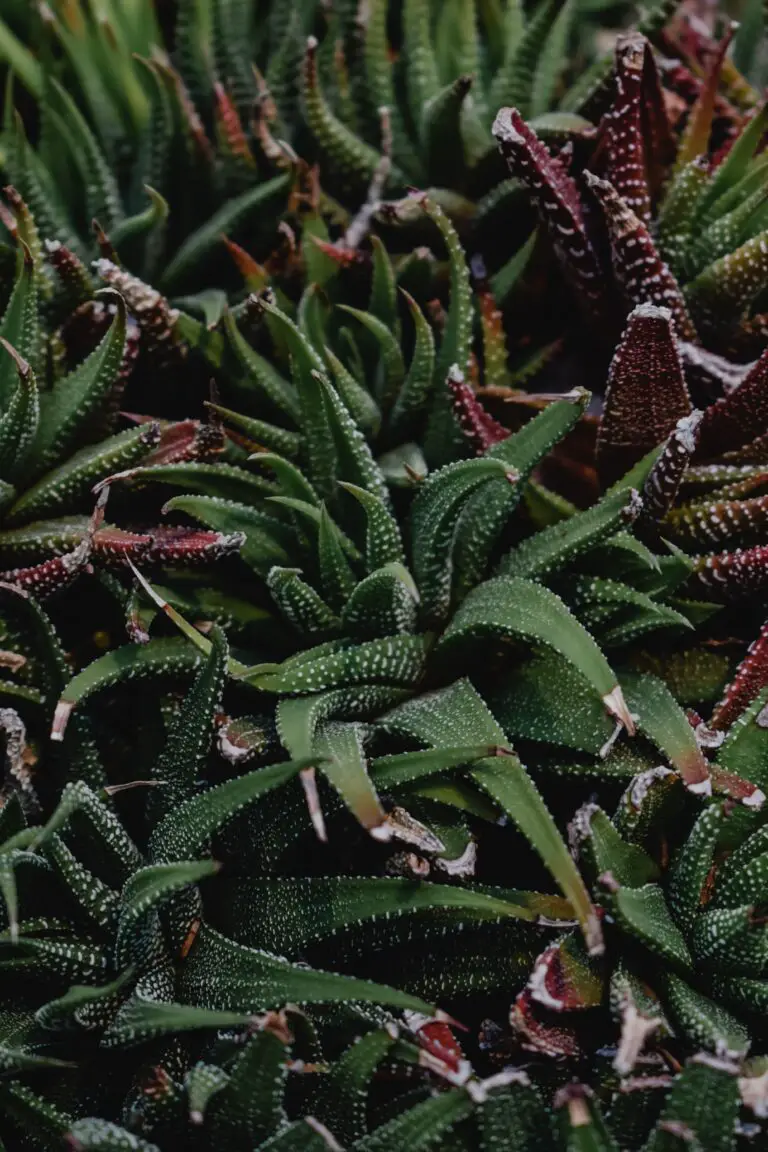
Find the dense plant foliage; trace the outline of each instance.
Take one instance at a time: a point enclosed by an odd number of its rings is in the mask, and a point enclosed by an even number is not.
[[[492,1152],[759,1148],[768,1114],[768,237],[762,12],[749,2],[739,32],[667,3],[632,12],[573,0],[420,0],[279,4],[221,0],[66,0],[34,7],[8,0],[0,20],[4,72],[0,284],[0,1149],[17,1150],[483,1149]]]

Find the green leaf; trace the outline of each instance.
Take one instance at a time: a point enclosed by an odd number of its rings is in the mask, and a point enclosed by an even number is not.
[[[165,511],[183,512],[225,536],[243,533],[245,540],[240,550],[241,557],[256,572],[264,577],[273,565],[290,566],[291,557],[289,551],[294,542],[292,529],[278,520],[245,504],[212,496],[175,496],[165,504]]]
[[[700,1054],[692,1058],[675,1080],[670,1090],[659,1124],[645,1147],[648,1152],[674,1152],[674,1145],[680,1143],[674,1134],[676,1129],[686,1133],[686,1139],[692,1146],[694,1142],[709,1152],[731,1152],[734,1146],[734,1134],[738,1121],[740,1098],[737,1076],[738,1068]]]
[[[338,1136],[347,1143],[363,1137],[367,1129],[367,1111],[370,1082],[378,1066],[385,1058],[395,1043],[394,1037],[387,1030],[379,1029],[357,1038],[334,1064],[322,1087],[320,1097],[321,1105],[320,1114]]]
[[[62,741],[67,723],[72,710],[95,694],[108,688],[133,679],[153,678],[161,675],[170,676],[187,675],[198,668],[201,662],[201,653],[185,639],[173,637],[153,639],[142,645],[130,644],[108,652],[87,666],[71,680],[65,689],[57,706],[51,738]]]
[[[419,306],[409,293],[401,289],[402,294],[406,300],[414,324],[415,336],[413,352],[406,376],[399,391],[392,410],[390,420],[392,437],[398,438],[411,432],[418,416],[423,412],[430,397],[434,381],[435,343],[432,329]]]
[[[552,648],[566,658],[590,683],[612,715],[632,733],[634,727],[617,680],[597,645],[554,593],[540,585],[514,577],[501,576],[486,582],[472,591],[460,607],[437,645],[437,651],[447,655],[457,648],[492,638],[498,640],[521,639]]]
[[[691,954],[680,930],[672,919],[662,889],[656,884],[648,883],[639,888],[620,887],[611,903],[618,926],[638,940],[647,948],[677,968],[690,969],[692,965]]]
[[[381,835],[389,830],[385,829],[386,814],[368,774],[366,761],[363,750],[364,730],[361,725],[353,723],[328,722],[318,729],[315,739],[315,747],[323,758],[322,771],[362,826],[378,838],[389,838]]]
[[[374,1003],[433,1015],[433,1010],[424,1000],[393,988],[334,973],[311,969],[304,964],[292,964],[278,956],[236,943],[203,923],[179,977],[179,990],[184,998],[201,1006],[231,1011],[254,1011],[280,1007],[287,1003],[303,1004],[320,1003]]]
[[[695,792],[706,795],[711,791],[709,768],[686,715],[677,704],[669,690],[663,682],[652,676],[627,673],[622,675],[622,685],[630,711],[637,717],[638,727],[667,757],[680,774],[687,786]]]
[[[410,573],[403,565],[395,563],[369,575],[355,587],[343,609],[342,618],[346,630],[360,640],[413,632],[416,626],[416,608],[418,593]]]
[[[339,687],[348,687],[358,684],[374,685],[381,684],[397,687],[415,684],[423,671],[426,658],[426,641],[424,637],[400,635],[349,647],[341,651],[313,658],[308,652],[299,664],[288,661],[281,666],[256,666],[243,675],[242,679],[262,691],[305,695]]]
[[[623,840],[605,813],[595,805],[587,804],[578,813],[572,824],[574,842],[578,836],[580,858],[588,857],[594,880],[608,872],[621,887],[636,888],[659,878],[659,868],[644,850]]]
[[[231,312],[226,312],[224,318],[224,326],[233,349],[248,377],[249,382],[278,410],[295,422],[300,419],[300,407],[298,397],[292,383],[282,377],[268,360],[255,351],[242,335]]]
[[[417,1152],[443,1142],[446,1135],[462,1120],[471,1114],[473,1106],[470,1096],[460,1089],[451,1089],[411,1107],[368,1135],[363,1137],[352,1146],[353,1152],[388,1152],[399,1147]]]
[[[579,556],[620,528],[634,509],[636,498],[623,486],[609,493],[592,508],[542,530],[507,553],[498,569],[505,575],[533,578],[545,578],[559,571]]]
[[[375,493],[347,482],[341,482],[341,486],[354,497],[364,508],[367,521],[365,556],[366,568],[370,574],[392,563],[405,564],[405,558],[399,526],[386,505]]]
[[[371,762],[371,774],[378,788],[384,791],[397,788],[433,775],[469,766],[476,761],[500,754],[504,751],[492,744],[462,746],[455,748],[441,748],[395,754],[378,758]]]
[[[220,888],[225,920],[231,922],[235,938],[244,942],[257,939],[273,952],[299,955],[311,943],[324,940],[333,941],[342,931],[370,925],[379,920],[393,923],[400,919],[441,924],[501,923],[509,919],[536,922],[539,915],[535,895],[497,890],[486,892],[430,882],[388,877],[312,877],[295,879],[226,880]]]
[[[283,1098],[288,1071],[288,1053],[284,1039],[277,1030],[273,1030],[267,1025],[263,1030],[250,1037],[230,1068],[229,1081],[215,1099],[212,1110],[212,1127],[217,1139],[238,1144],[246,1140],[252,1146],[286,1125],[287,1121],[283,1106]]]
[[[281,204],[288,189],[290,178],[288,174],[282,173],[269,180],[259,182],[238,196],[229,200],[203,224],[186,238],[164,271],[161,283],[164,291],[176,291],[190,273],[202,265],[213,249],[221,243],[222,236],[235,236],[246,224],[256,220],[269,218],[271,210]]]
[[[549,811],[525,769],[515,755],[484,759],[469,770],[470,777],[515,823],[539,854],[570,902],[586,936],[590,949],[597,953],[602,949],[599,924],[583,881]],[[407,702],[386,715],[380,722],[383,727],[437,748],[450,748],[460,741],[487,741],[504,746],[504,735],[482,699],[467,680],[460,680],[448,688]]]
[[[112,1026],[104,1034],[101,1043],[104,1048],[122,1048],[159,1038],[192,1031],[247,1027],[250,1022],[250,1013],[214,1010],[197,1005],[165,1002],[133,996],[121,1010]]]
[[[202,851],[209,837],[221,827],[229,818],[273,789],[281,786],[303,769],[318,763],[319,757],[271,765],[224,783],[191,798],[171,811],[153,831],[148,848],[150,857],[160,863],[188,860]]]
[[[536,66],[530,98],[530,117],[540,117],[552,108],[556,92],[563,72],[568,63],[569,51],[569,44],[578,12],[578,6],[575,0],[566,0],[556,17],[548,33]]]
[[[412,568],[421,598],[422,617],[429,626],[441,623],[447,614],[450,601],[453,550],[457,535],[459,513],[473,493],[493,479],[505,477],[516,480],[518,475],[505,462],[489,458],[454,462],[431,474],[420,488],[411,510],[410,528]]]
[[[15,283],[0,324],[0,337],[10,345],[24,361],[33,361],[37,360],[39,334],[37,276],[31,254],[26,247],[19,252]],[[18,370],[14,357],[3,355],[0,361],[0,400],[4,412],[13,394]]]
[[[0,473],[16,483],[24,476],[29,453],[38,431],[40,411],[39,393],[36,378],[30,366],[8,343],[3,341],[4,350],[15,363],[17,378],[16,388],[0,419]],[[16,492],[8,485],[7,500],[9,504]],[[3,516],[7,523],[8,512]]]
[[[153,769],[153,778],[163,783],[152,798],[154,810],[163,815],[194,794],[198,780],[202,775],[210,747],[216,712],[220,708],[228,662],[228,645],[223,632],[216,626],[209,634],[211,645],[209,655],[197,675],[185,698],[183,705],[174,717],[169,728],[165,746]]]
[[[130,467],[142,459],[158,440],[159,432],[156,424],[145,424],[125,431],[82,449],[70,457],[64,464],[43,476],[16,501],[5,515],[4,522],[9,525],[60,515],[77,510],[84,500],[89,499],[93,486],[113,473]]]
[[[406,370],[400,343],[391,328],[376,316],[368,312],[346,305],[340,305],[341,309],[354,317],[372,334],[380,349],[382,372],[382,380],[380,393],[376,398],[379,405],[385,412],[389,409],[400,392],[406,377]]]
[[[749,1045],[749,1035],[744,1025],[718,1004],[698,992],[672,971],[664,970],[660,977],[661,989],[664,1003],[675,1026],[690,1044],[698,1046],[719,1056],[739,1056],[745,1053]]]
[[[115,302],[116,312],[108,331],[94,351],[71,373],[55,383],[52,390],[41,397],[41,411],[40,424],[34,448],[36,471],[41,472],[58,463],[63,453],[71,450],[112,390],[123,357],[126,329],[126,310],[122,297],[110,289],[104,289],[101,294]]]

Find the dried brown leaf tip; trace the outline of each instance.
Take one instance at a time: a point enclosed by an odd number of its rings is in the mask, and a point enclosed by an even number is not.
[[[618,479],[633,464],[672,433],[679,421],[691,413],[691,404],[685,382],[670,310],[651,304],[640,304],[631,314],[610,368],[603,412],[597,439],[597,464],[602,482],[607,485]]]

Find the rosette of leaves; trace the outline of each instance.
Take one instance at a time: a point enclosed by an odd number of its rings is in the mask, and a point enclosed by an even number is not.
[[[611,98],[598,128],[597,145],[590,159],[552,155],[516,109],[501,109],[493,129],[513,174],[527,185],[565,271],[592,319],[612,331],[632,307],[645,303],[670,308],[689,369],[717,396],[730,369],[708,352],[743,361],[761,351],[764,343],[763,296],[766,284],[766,220],[762,194],[764,107],[734,112],[730,135],[723,141],[711,143],[715,104],[729,40],[723,40],[679,134],[673,134],[651,46],[635,32],[618,40]]]
[[[551,1056],[594,1057],[596,1037],[606,1038],[596,1022],[608,1001],[614,1022],[613,1042],[600,1053],[606,1064],[598,1072],[624,1121],[662,1104],[655,1079],[667,1071],[669,1056],[682,1048],[702,1048],[720,1068],[763,1050],[762,997],[765,986],[763,949],[765,884],[761,874],[765,828],[761,813],[710,797],[693,805],[668,767],[659,766],[637,777],[625,792],[611,818],[597,804],[587,804],[576,815],[570,829],[574,854],[592,880],[595,897],[602,908],[607,950],[599,962],[587,959],[579,940],[567,935],[540,955],[526,990],[518,996],[509,1019],[533,1048]],[[700,724],[698,746],[685,717],[667,690],[640,674],[631,685],[624,681],[629,702],[654,696],[657,723],[664,726],[670,741],[686,742],[688,759],[703,758],[708,747],[718,771],[738,773],[741,778],[765,785],[765,689],[740,713],[734,692],[744,701],[744,683],[754,665],[749,657],[713,714],[711,729]]]
[[[124,628],[126,591],[116,574],[123,572],[125,557],[141,557],[159,572],[192,575],[239,548],[242,536],[156,525],[153,510],[131,499],[113,507],[121,521],[125,512],[131,528],[110,523],[104,518],[108,489],[101,483],[115,472],[141,465],[210,468],[210,459],[224,447],[220,430],[195,420],[175,422],[122,418],[118,409],[138,355],[139,331],[120,294],[110,288],[87,300],[58,325],[59,293],[67,281],[55,247],[52,268],[44,259],[44,247],[28,207],[13,189],[8,189],[2,215],[14,243],[15,269],[6,286],[0,325],[0,583],[3,589],[2,629],[2,725],[9,747],[2,788],[3,800],[20,785],[29,808],[36,811],[38,783],[49,799],[61,783],[59,760],[35,783],[35,765],[46,741],[56,699],[68,676],[69,648],[94,653],[108,645],[112,628]],[[82,723],[65,753],[91,783],[101,780],[100,769]],[[58,627],[49,626],[34,605],[50,602]],[[90,586],[90,613],[77,599]],[[78,341],[68,338],[77,327]]]
[[[318,167],[324,214],[345,230],[364,202],[404,193],[409,186],[436,187],[446,208],[466,222],[476,216],[481,227],[512,192],[489,128],[498,106],[513,102],[558,141],[590,127],[576,112],[558,112],[574,74],[573,58],[591,60],[599,18],[558,0],[528,10],[516,0],[504,4],[457,0],[447,8],[427,1],[321,4],[315,2],[253,6],[225,0],[207,4],[184,0],[174,14],[148,0],[130,6],[80,0],[37,8],[20,5],[3,16],[0,50],[18,89],[4,101],[2,170],[33,208],[42,231],[87,262],[106,241],[133,273],[174,294],[203,291],[211,307],[210,286],[238,287],[222,236],[244,244],[261,260],[273,248],[276,225],[289,202],[291,173],[299,163]],[[668,7],[656,4],[644,20],[649,30],[664,23]],[[511,247],[521,244],[526,232],[509,237]],[[497,258],[498,229],[488,253]]]
[[[229,457],[213,465],[141,462],[104,479],[111,493],[176,489],[165,511],[217,534],[242,538],[237,583],[158,582],[139,552],[131,552],[139,583],[123,604],[133,641],[84,666],[60,692],[45,763],[64,752],[61,799],[34,813],[10,770],[2,854],[7,927],[1,943],[25,1019],[8,1027],[9,1071],[1,1104],[15,1131],[69,1134],[77,1147],[235,1138],[246,1146],[332,1146],[333,1139],[364,1148],[452,1139],[471,1147],[516,1124],[531,1147],[568,1147],[574,1133],[610,1141],[589,1090],[572,1086],[552,1099],[552,1075],[543,1059],[524,1077],[515,1060],[503,1071],[476,1041],[484,1019],[509,1002],[552,932],[572,924],[588,970],[605,952],[603,887],[590,894],[560,832],[587,780],[606,801],[622,783],[638,789],[660,759],[689,807],[713,793],[753,820],[764,797],[748,766],[706,759],[688,720],[659,679],[632,671],[643,645],[683,634],[703,619],[683,589],[693,565],[659,536],[686,427],[651,445],[593,506],[581,512],[541,480],[547,455],[580,421],[588,396],[528,397],[509,431],[478,397],[505,367],[504,335],[487,292],[471,293],[467,262],[451,223],[431,199],[416,195],[394,209],[394,221],[419,214],[441,234],[450,264],[451,293],[434,326],[411,296],[398,296],[392,264],[377,244],[366,311],[338,303],[361,269],[321,264],[322,293],[311,284],[295,313],[277,292],[251,298],[240,315],[209,331],[180,316],[177,336],[206,354],[229,404],[211,403],[230,435]],[[714,1069],[705,1058],[693,1063],[670,1091],[661,1124],[700,1124],[688,1086],[702,1077],[722,1086],[724,1118],[738,1109],[737,1063]],[[116,759],[105,729],[131,708],[142,722]],[[84,723],[100,775],[84,773],[81,754],[65,751]],[[435,1006],[450,1010],[469,1030],[466,1058]],[[31,1057],[74,1063],[73,1069],[21,1067]],[[542,892],[509,888],[523,868]],[[703,1043],[684,1035],[678,1056],[694,1056]],[[181,703],[167,690],[191,682]],[[24,601],[50,636],[35,601]]]

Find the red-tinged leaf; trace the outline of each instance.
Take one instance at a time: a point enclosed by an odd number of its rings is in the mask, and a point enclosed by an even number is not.
[[[604,297],[604,275],[587,235],[577,186],[560,162],[553,157],[516,109],[502,108],[494,121],[493,133],[512,174],[524,183],[549,233],[554,248],[578,291],[590,302],[598,304]]]
[[[244,534],[237,532],[226,534],[213,531],[179,528],[162,527],[153,529],[151,535],[151,544],[145,557],[150,563],[171,564],[205,564],[237,552],[243,544],[245,539]]]
[[[12,585],[22,591],[30,593],[38,599],[42,599],[69,586],[88,565],[91,551],[91,541],[85,538],[73,551],[62,556],[52,558],[34,566],[9,570],[0,573],[0,581]]]
[[[584,952],[581,939],[575,934],[571,934],[550,945],[537,959],[525,990],[517,997],[510,1015],[511,1025],[524,1036],[526,1045],[551,1056],[576,1056],[580,1050],[575,1033],[567,1027],[544,1025],[537,1017],[537,1012],[544,1010],[544,1015],[551,1018],[550,1014],[587,1010],[600,1005],[603,992],[603,981],[599,971],[590,964]]]
[[[430,1065],[433,1060],[445,1066],[452,1072],[458,1072],[465,1059],[462,1049],[448,1023],[429,1017],[415,1017],[408,1013],[407,1018],[422,1050],[428,1054]]]
[[[641,530],[659,522],[666,514],[673,504],[682,480],[696,447],[702,415],[697,409],[680,418],[646,480],[641,494],[643,505],[637,527]]]
[[[508,438],[510,434],[509,430],[495,420],[485,409],[468,383],[457,365],[453,365],[449,372],[447,382],[451,393],[453,411],[459,425],[478,455],[482,455],[488,448]]]
[[[179,73],[164,59],[155,61],[155,66],[160,74],[166,78],[174,90],[178,107],[184,121],[189,138],[193,141],[201,157],[212,164],[214,157],[214,149],[207,135],[201,119],[189,94],[187,87]]]
[[[241,246],[226,236],[222,236],[222,241],[234,263],[240,273],[249,292],[259,292],[267,286],[269,279],[269,274],[266,268]]]
[[[698,156],[707,153],[721,73],[725,56],[736,29],[732,26],[721,42],[707,74],[704,84],[689,117],[678,151],[677,168],[680,169]]]
[[[475,291],[478,304],[483,336],[483,383],[486,388],[505,387],[509,383],[508,353],[502,313],[497,303],[481,257],[477,256],[472,261],[472,271],[475,282]]]
[[[742,447],[768,431],[768,349],[766,349],[738,386],[727,395],[720,398],[705,411],[700,430],[697,458],[715,457]]]
[[[103,526],[104,510],[108,496],[108,487],[99,495],[85,536],[71,552],[55,557],[33,566],[17,568],[0,573],[0,582],[12,586],[22,593],[30,593],[40,600],[70,585],[80,574],[88,568],[95,534]]]
[[[125,301],[128,311],[141,329],[143,347],[152,354],[155,363],[169,367],[177,365],[186,354],[186,346],[177,342],[175,326],[179,313],[170,307],[167,299],[158,291],[118,266],[109,259],[102,258],[94,262],[94,270],[106,283],[120,293]]]
[[[737,600],[764,593],[768,587],[768,545],[760,545],[747,549],[739,549],[733,552],[727,552],[701,557],[695,566],[695,573],[699,581],[719,598],[728,601]]]
[[[551,1011],[561,1012],[586,1009],[597,1006],[601,1002],[602,982],[584,953],[582,943],[578,936],[571,934],[549,946],[537,959],[527,987],[534,1001]]]
[[[160,440],[157,446],[143,461],[144,466],[184,463],[203,459],[221,450],[224,445],[224,439],[218,424],[204,424],[197,420],[188,419],[162,426]],[[147,421],[147,417],[133,417],[142,422]]]
[[[765,802],[765,794],[756,784],[737,775],[723,769],[716,765],[712,765],[710,769],[710,777],[713,790],[718,793],[725,795],[749,808],[758,809],[762,808]]]
[[[224,153],[229,155],[251,168],[255,168],[255,162],[236,107],[223,85],[217,81],[214,85],[216,131]]]
[[[106,563],[115,562],[122,564],[126,556],[132,559],[143,558],[152,545],[152,536],[126,531],[115,527],[105,526],[94,534],[92,543],[94,556]]]
[[[586,171],[585,178],[602,211],[609,235],[615,276],[630,305],[653,304],[666,307],[672,312],[677,335],[684,340],[696,340],[696,334],[682,291],[675,278],[659,254],[649,231],[608,181],[602,180]]]
[[[668,176],[669,168],[675,158],[677,142],[671,126],[661,81],[653,52],[646,44],[642,81],[641,113],[642,131],[645,148],[645,171],[651,197],[655,202],[661,195]]]
[[[643,79],[647,42],[639,33],[633,32],[618,39],[616,45],[616,90],[612,106],[605,116],[602,125],[602,142],[606,157],[606,176],[621,197],[643,223],[649,225],[651,216],[651,200],[647,182],[642,117],[643,97]]]
[[[768,622],[766,622],[757,637],[750,646],[746,655],[713,711],[708,727],[727,731],[768,683]]]
[[[650,304],[640,304],[631,314],[611,365],[597,442],[597,463],[602,482],[607,485],[618,479],[653,448],[673,433],[679,421],[690,414],[691,407],[669,310]]]
[[[93,286],[90,274],[78,256],[58,240],[45,240],[44,245],[45,256],[48,262],[55,271],[69,299],[74,306],[90,298],[93,291]]]
[[[316,248],[341,268],[347,269],[356,265],[365,264],[367,260],[365,253],[341,243],[328,242],[317,236],[310,236],[309,238]]]
[[[671,530],[671,538],[685,546],[697,546],[701,548],[719,548],[754,542],[765,537],[765,529],[768,522],[768,493],[749,499],[731,499],[700,502],[677,509],[668,518],[667,523]]]

